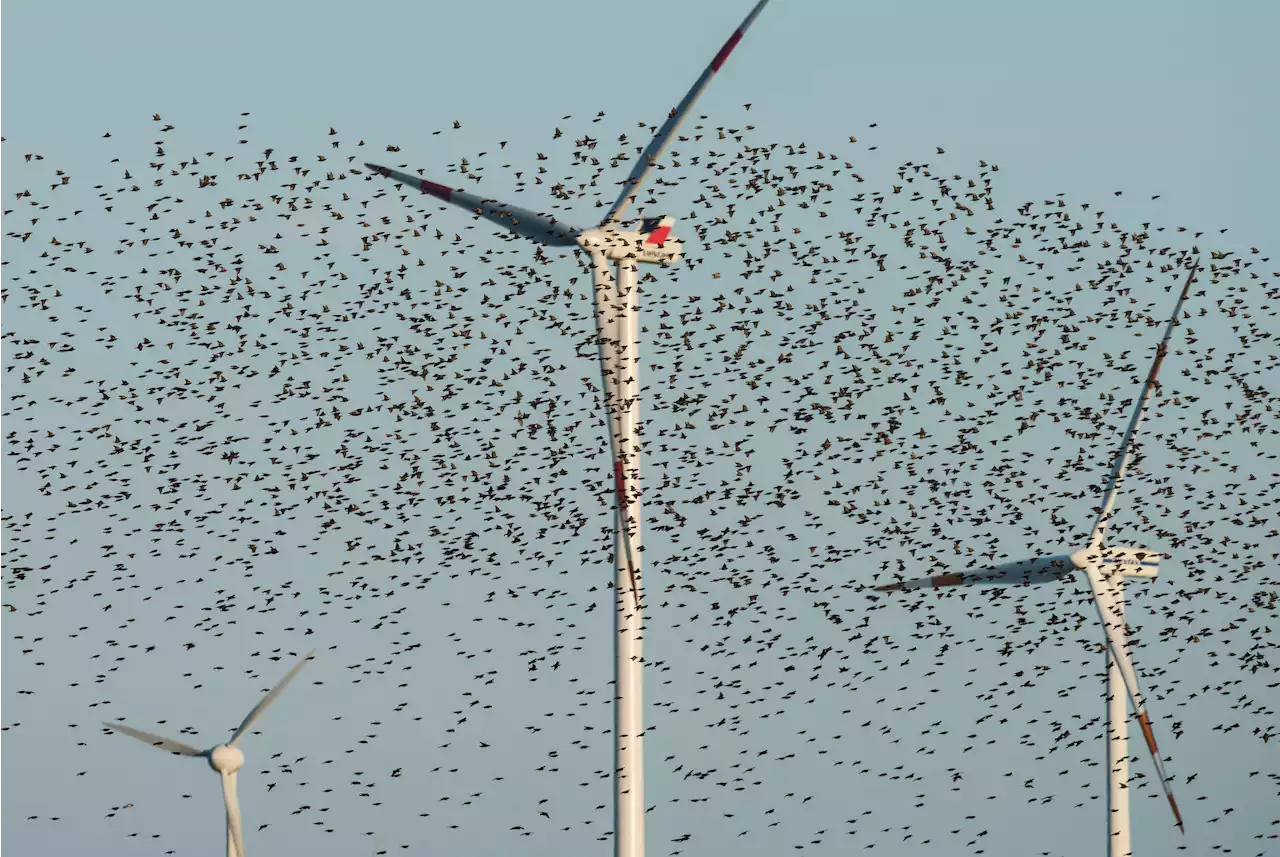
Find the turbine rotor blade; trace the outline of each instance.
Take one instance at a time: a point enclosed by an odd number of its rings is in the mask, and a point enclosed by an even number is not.
[[[206,751],[198,749],[179,741],[136,729],[117,722],[103,722],[104,726],[175,755],[188,756],[206,756]]]
[[[578,237],[584,230],[560,222],[556,218],[452,188],[397,170],[366,162],[364,166],[373,172],[470,211],[523,237],[554,246],[576,246]]]
[[[1125,584],[1123,574],[1117,573],[1106,580],[1095,567],[1088,567],[1086,571],[1106,637],[1106,643],[1118,667],[1142,729],[1143,735],[1163,789],[1180,831],[1184,831],[1183,821],[1166,775],[1136,672],[1127,644],[1127,636],[1123,611],[1118,605],[1124,593],[1119,589]]]
[[[1156,765],[1166,797],[1171,809],[1180,832],[1185,833],[1184,823],[1176,801],[1164,772],[1160,755],[1148,713],[1144,710],[1137,715],[1142,732],[1150,753]]]
[[[1015,561],[992,567],[961,573],[950,573],[902,581],[875,587],[878,592],[905,591],[930,588],[934,589],[958,586],[1006,586],[1043,583],[1057,580],[1066,574],[1077,569],[1068,555],[1038,557],[1030,560]]]
[[[608,223],[620,221],[634,197],[679,127],[711,79],[720,69],[769,0],[759,0],[740,25],[723,45],[678,106],[674,108],[641,155],[631,173],[624,182],[622,191],[602,222],[602,226]]]
[[[226,814],[228,833],[235,848],[237,857],[245,857],[240,809],[236,789],[236,772],[231,772],[221,773],[221,778]]]
[[[234,747],[241,738],[250,730],[254,723],[273,702],[313,655],[314,649],[302,657],[294,666],[262,699],[247,715],[227,745]]]
[[[1106,527],[1126,470],[1132,458],[1133,443],[1155,389],[1159,386],[1158,375],[1161,365],[1167,354],[1169,343],[1198,267],[1198,256],[1190,270],[1160,342],[1131,419],[1120,444],[1120,448],[1104,492],[1098,516],[1092,529],[1090,539],[1090,549],[1096,551],[1101,547]]]

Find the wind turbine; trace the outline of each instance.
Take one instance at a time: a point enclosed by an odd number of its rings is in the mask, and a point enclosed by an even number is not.
[[[972,573],[951,573],[878,586],[879,592],[960,586],[1005,586],[1058,581],[1077,571],[1085,571],[1106,636],[1108,736],[1108,854],[1114,857],[1130,855],[1130,836],[1126,694],[1131,701],[1179,831],[1184,831],[1182,818],[1167,779],[1127,643],[1124,582],[1126,577],[1154,578],[1158,574],[1160,552],[1138,547],[1104,547],[1104,535],[1126,471],[1133,457],[1133,443],[1158,382],[1158,374],[1198,266],[1198,257],[1191,267],[1163,335],[1111,471],[1088,546],[1069,553],[1007,563]]]
[[[446,186],[397,170],[366,162],[369,170],[486,218],[516,234],[550,246],[580,248],[588,253],[593,279],[596,328],[606,410],[609,414],[616,520],[614,557],[615,567],[615,715],[614,806],[615,850],[616,857],[644,857],[643,693],[642,518],[640,485],[639,320],[638,268],[640,264],[672,265],[680,259],[683,243],[670,235],[675,220],[668,216],[645,218],[636,229],[625,229],[622,218],[679,127],[713,76],[718,72],[769,0],[759,0],[711,61],[681,102],[671,111],[624,182],[620,194],[598,226],[587,228],[568,225],[549,215],[540,214]],[[616,278],[610,268],[610,262],[617,266]]]
[[[313,654],[314,650],[302,657],[295,665],[259,702],[244,719],[229,741],[207,750],[199,750],[183,742],[135,729],[118,722],[103,722],[104,726],[130,736],[175,755],[206,758],[210,766],[220,774],[226,815],[227,857],[245,857],[239,804],[236,791],[237,773],[244,765],[244,754],[236,745],[250,730],[256,721],[275,700]]]

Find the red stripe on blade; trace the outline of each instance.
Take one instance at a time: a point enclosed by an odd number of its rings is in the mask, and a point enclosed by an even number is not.
[[[960,585],[964,579],[963,575],[954,573],[952,574],[945,574],[934,577],[931,580],[933,588],[945,587],[950,586]]]
[[[614,469],[615,492],[621,507],[626,505],[626,489],[624,467],[622,459],[616,459]]]
[[[741,30],[736,30],[722,47],[713,60],[711,66],[714,71],[718,72],[731,53],[742,38],[742,34]]]
[[[1157,350],[1157,354],[1150,371],[1147,380],[1148,385],[1158,385],[1159,383],[1157,379],[1158,373],[1163,361],[1167,354],[1167,347],[1162,343]]]
[[[1158,749],[1148,715],[1145,711],[1140,711],[1137,715],[1144,738],[1152,755],[1158,757],[1159,753]]]
[[[1175,800],[1171,793],[1166,795],[1174,814],[1176,823],[1181,833],[1185,834],[1185,829],[1183,821]]]
[[[424,179],[419,181],[419,188],[421,192],[431,195],[445,201],[449,201],[453,191],[449,188],[443,185]]]

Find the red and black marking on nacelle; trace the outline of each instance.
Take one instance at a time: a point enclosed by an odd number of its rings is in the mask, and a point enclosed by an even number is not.
[[[643,219],[640,231],[645,237],[644,243],[662,247],[672,230],[672,224],[664,217]]]

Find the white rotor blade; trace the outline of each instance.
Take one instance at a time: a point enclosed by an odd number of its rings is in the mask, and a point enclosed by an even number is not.
[[[1153,361],[1130,422],[1121,442],[1119,453],[1114,463],[1090,539],[1090,553],[1098,552],[1102,544],[1107,523],[1127,467],[1131,460],[1133,443],[1155,389],[1159,384],[1157,378],[1160,367],[1167,354],[1168,346],[1174,328],[1178,322],[1183,304],[1187,297],[1198,266],[1198,257],[1188,274]]]
[[[556,218],[452,188],[397,170],[366,162],[365,167],[378,174],[437,198],[468,210],[523,237],[555,246],[577,246],[577,236],[584,230],[560,222]]]
[[[1107,645],[1119,669],[1129,697],[1133,704],[1142,732],[1165,794],[1180,830],[1184,829],[1180,812],[1168,781],[1133,662],[1128,647],[1123,611],[1118,608],[1118,600],[1124,596],[1119,587],[1124,586],[1124,574],[1117,572],[1105,578],[1096,566],[1090,565],[1086,571],[1106,636]]]
[[[758,15],[770,0],[759,0],[744,20],[724,44],[680,103],[670,114],[642,154],[623,186],[621,193],[600,225],[620,221],[633,198],[675,133],[710,80],[720,69]]]
[[[934,589],[958,586],[1011,586],[1025,583],[1034,584],[1058,580],[1064,575],[1077,570],[1067,554],[1006,563],[996,566],[959,573],[950,573],[901,581],[875,587],[876,591],[906,591],[928,588]]]
[[[198,749],[179,741],[139,730],[133,728],[117,722],[103,722],[104,727],[112,729],[176,755],[187,756],[204,756],[206,752]]]
[[[226,814],[228,833],[233,844],[238,857],[245,857],[240,809],[236,789],[236,772],[222,773],[221,778]]]
[[[262,699],[248,714],[227,745],[234,746],[251,728],[254,723],[277,697],[302,668],[310,657],[314,654],[314,649],[302,657],[295,665]]]

